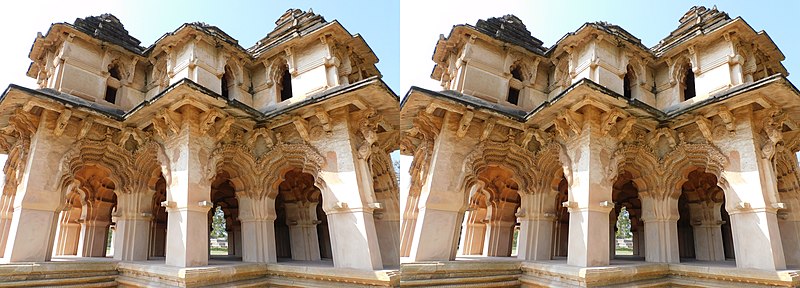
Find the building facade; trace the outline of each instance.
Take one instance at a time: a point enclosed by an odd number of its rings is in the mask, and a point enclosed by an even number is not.
[[[679,27],[650,49],[620,26],[603,22],[587,23],[547,48],[513,15],[478,21],[476,25],[457,25],[435,44],[432,78],[441,82],[442,92],[413,87],[401,102],[401,154],[412,156],[410,189],[403,198],[400,255],[405,257],[401,283],[420,285],[425,264],[438,263],[452,270],[448,277],[489,276],[491,263],[486,257],[515,257],[517,275],[509,284],[582,286],[643,283],[680,284],[687,279],[696,279],[695,285],[731,285],[724,282],[797,286],[797,277],[779,278],[800,265],[797,158],[800,93],[786,78],[783,54],[765,32],[754,30],[749,24],[714,8],[694,7],[679,19]],[[616,220],[624,207],[630,217],[634,256],[614,255]],[[613,259],[642,262],[621,276],[621,270],[590,270],[594,267],[617,267]],[[485,260],[481,268],[457,268],[458,259]],[[730,269],[694,271],[697,265]],[[652,265],[648,263],[701,263],[693,265]]]
[[[8,155],[0,210],[0,251],[9,263],[50,261],[55,256],[104,257],[110,245],[115,260],[126,261],[149,261],[175,267],[201,267],[208,264],[211,211],[220,208],[226,216],[229,255],[249,263],[276,263],[285,259],[314,262],[329,259],[334,267],[367,270],[396,269],[399,265],[399,204],[397,180],[389,154],[399,148],[399,99],[384,83],[375,65],[379,60],[360,35],[352,35],[337,21],[330,22],[310,11],[290,9],[276,21],[276,28],[248,49],[220,29],[203,23],[187,23],[145,48],[127,32],[116,16],[107,14],[52,25],[46,34],[37,36],[29,56],[32,62],[27,75],[38,80],[39,87],[29,88],[12,85],[2,94],[0,109],[0,150]],[[114,230],[112,244],[107,241],[109,230]]]

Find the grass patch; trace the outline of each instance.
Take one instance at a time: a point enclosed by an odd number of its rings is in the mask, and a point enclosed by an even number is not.
[[[210,248],[210,254],[213,255],[228,255],[228,249],[226,248],[217,247],[214,247]]]
[[[633,252],[631,248],[621,247],[616,247],[615,252],[616,255],[633,255]]]

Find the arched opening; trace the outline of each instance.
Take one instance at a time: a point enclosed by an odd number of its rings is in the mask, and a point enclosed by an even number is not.
[[[556,200],[554,204],[556,207],[555,223],[553,227],[553,237],[552,254],[553,258],[559,257],[567,257],[569,233],[569,215],[568,208],[563,206],[562,203],[569,201],[568,194],[568,182],[566,178],[562,176],[562,178],[559,182],[558,187],[558,192],[556,196]]]
[[[480,179],[480,184],[472,188],[468,205],[468,209],[462,229],[462,233],[459,247],[462,255],[479,255],[495,257],[508,257],[512,255],[515,233],[514,232],[519,225],[515,214],[520,205],[519,185],[513,178],[513,171],[497,166],[490,166],[478,173],[477,178]]]
[[[704,261],[722,261],[735,258],[733,254],[733,243],[728,214],[725,208],[724,192],[717,184],[717,176],[700,170],[694,170],[688,174],[688,180],[681,186],[681,194],[678,201],[678,208],[680,215],[678,222],[679,253],[682,261],[694,259]]]
[[[314,176],[299,169],[293,169],[285,173],[283,180],[279,185],[275,204],[277,216],[275,222],[276,254],[280,261],[294,260],[307,261],[332,260],[332,251],[328,226],[327,217],[323,209],[323,201],[320,189],[314,185],[315,181]]]
[[[228,98],[230,97],[230,92],[232,89],[235,82],[234,80],[233,73],[231,70],[230,66],[226,65],[224,68],[224,73],[221,78],[221,96]]]
[[[687,63],[684,67],[684,78],[682,82],[683,84],[683,100],[685,101],[693,98],[696,96],[695,77],[691,64]]]
[[[109,235],[112,224],[112,212],[117,204],[117,197],[115,193],[116,185],[111,179],[111,171],[105,167],[94,165],[85,165],[74,174],[75,183],[69,186],[65,199],[65,207],[59,215],[59,225],[56,232],[56,240],[54,244],[53,254],[58,256],[67,255],[73,255],[81,257],[109,257]]]
[[[626,70],[626,72],[623,78],[623,94],[624,98],[628,99],[632,99],[633,95],[632,96],[633,86],[635,82],[636,76],[631,65],[627,65]]]
[[[152,259],[165,257],[166,241],[167,223],[168,215],[165,207],[162,207],[161,203],[166,201],[166,181],[162,174],[155,184],[155,192],[153,196],[152,207],[152,218],[150,226],[150,233],[148,259]]]
[[[104,96],[104,100],[109,103],[116,104],[117,102],[117,94],[121,84],[120,80],[121,76],[119,68],[116,64],[110,64],[108,70],[109,76],[107,80],[106,91]]]
[[[209,212],[209,253],[211,258],[219,258],[229,260],[241,260],[242,243],[241,234],[241,225],[238,219],[239,202],[236,196],[236,189],[231,181],[231,177],[227,172],[223,171],[218,173],[211,185],[211,200],[213,205]]]
[[[617,178],[612,187],[612,202],[615,203],[615,207],[611,212],[611,254],[614,258],[618,258],[644,260],[644,223],[641,219],[642,211],[642,205],[639,196],[638,188],[632,180],[633,176],[630,172],[624,171]]]
[[[288,67],[283,67],[280,81],[280,85],[278,88],[280,97],[280,101],[285,101],[293,97],[292,82],[292,76],[289,71]]]
[[[511,69],[512,78],[509,82],[509,88],[506,101],[514,105],[519,105],[519,98],[522,87],[523,76],[520,67],[516,66]]]

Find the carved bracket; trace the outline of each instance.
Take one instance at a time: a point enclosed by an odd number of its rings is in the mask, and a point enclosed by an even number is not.
[[[296,129],[304,141],[308,142],[310,141],[309,130],[309,126],[308,121],[303,118],[299,116],[295,116],[293,119],[293,123]]]
[[[53,134],[56,136],[61,136],[66,128],[72,113],[73,112],[69,109],[64,109],[61,113],[56,121],[55,128],[54,126]]]
[[[331,135],[332,131],[332,128],[331,119],[328,113],[323,108],[319,107],[318,106],[315,110],[316,116],[319,120],[323,130],[327,135]]]
[[[465,111],[461,118],[459,122],[459,125],[456,133],[459,138],[463,138],[466,134],[469,128],[471,123],[474,116],[474,112],[468,110],[466,111]]]
[[[496,124],[496,120],[492,118],[487,118],[485,121],[485,125],[480,140],[483,141],[487,139],[491,134]]]

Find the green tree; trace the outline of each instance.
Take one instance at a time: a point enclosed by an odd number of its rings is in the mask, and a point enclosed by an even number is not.
[[[617,220],[617,224],[616,238],[623,239],[632,237],[631,229],[631,225],[629,216],[629,212],[627,211],[626,207],[622,207],[620,213]]]
[[[226,226],[224,213],[221,208],[218,205],[214,211],[214,214],[212,218],[212,230],[210,236],[213,238],[227,238]]]

